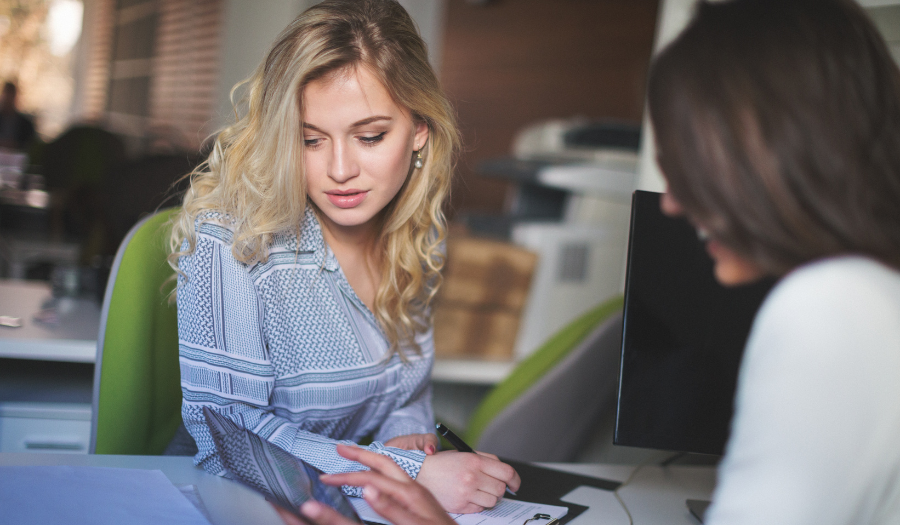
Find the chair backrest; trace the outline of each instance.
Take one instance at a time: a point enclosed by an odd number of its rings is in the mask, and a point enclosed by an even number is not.
[[[525,461],[572,461],[595,429],[605,409],[614,407],[622,329],[622,299],[620,295],[602,304],[580,317],[558,332],[512,371],[509,377],[495,387],[473,413],[466,433],[467,441],[475,444],[476,449],[496,454],[507,459]]]
[[[88,124],[79,124],[71,127],[53,141],[47,144],[43,153],[45,181],[48,187],[54,189],[70,189],[82,186],[96,186],[102,184],[114,168],[125,159],[125,145],[119,137],[104,128]]]
[[[181,423],[181,398],[176,307],[168,301],[169,292],[174,288],[173,271],[166,261],[170,219],[178,210],[173,207],[146,218],[133,227],[119,247],[108,282],[102,308],[94,381],[92,430],[90,453],[149,455],[161,454]]]
[[[107,229],[107,252],[114,253],[128,232],[130,227],[142,217],[164,206],[172,206],[180,199],[190,182],[182,176],[191,171],[199,162],[195,153],[174,153],[151,155],[123,163],[100,189],[103,196],[105,225]]]

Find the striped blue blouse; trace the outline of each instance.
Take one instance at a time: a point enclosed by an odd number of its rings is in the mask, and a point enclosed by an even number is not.
[[[339,442],[356,442],[370,435],[375,441],[367,448],[390,457],[415,479],[424,459],[424,453],[383,446],[383,442],[401,435],[434,432],[430,381],[433,353],[432,330],[418,337],[421,355],[408,351],[406,364],[396,354],[385,360],[388,343],[372,313],[355,294],[323,238],[316,216],[307,210],[299,239],[290,231],[276,236],[267,262],[248,266],[237,261],[231,253],[232,232],[225,217],[208,213],[199,224],[195,252],[179,259],[178,320],[184,424],[199,446],[194,462],[213,474],[225,473],[202,415],[202,406],[210,407],[325,472],[332,473],[361,470],[366,467],[338,456],[334,445]]]

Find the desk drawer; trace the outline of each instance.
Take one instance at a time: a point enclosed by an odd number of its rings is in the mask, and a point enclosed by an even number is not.
[[[0,403],[0,452],[47,452],[70,453],[87,453],[90,439],[91,406],[81,404],[20,403]]]

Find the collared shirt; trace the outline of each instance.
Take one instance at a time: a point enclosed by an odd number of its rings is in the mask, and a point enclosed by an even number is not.
[[[406,364],[395,354],[386,359],[389,345],[375,317],[354,292],[324,239],[315,215],[307,209],[299,238],[292,232],[276,234],[266,262],[247,266],[232,257],[232,231],[225,216],[207,213],[198,221],[195,251],[179,259],[178,318],[184,424],[199,446],[194,462],[214,474],[224,473],[201,411],[206,405],[327,473],[362,470],[366,467],[338,456],[335,449],[336,442],[357,442],[370,435],[375,441],[367,448],[388,456],[415,479],[425,456],[423,452],[385,447],[382,442],[401,435],[434,432],[430,380],[434,350],[431,330],[416,337],[422,353],[406,350]]]

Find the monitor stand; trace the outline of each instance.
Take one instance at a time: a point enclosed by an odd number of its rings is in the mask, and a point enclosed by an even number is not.
[[[704,517],[707,510],[711,503],[710,501],[699,500],[691,499],[687,499],[686,504],[691,514],[702,524],[704,521]]]

